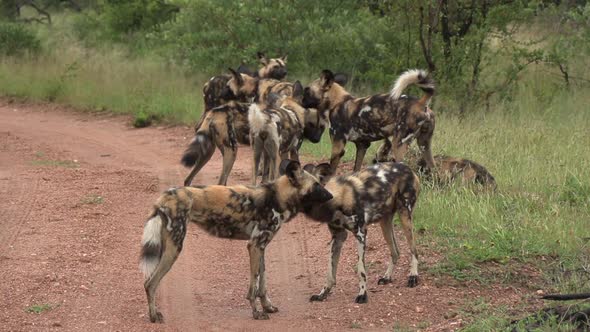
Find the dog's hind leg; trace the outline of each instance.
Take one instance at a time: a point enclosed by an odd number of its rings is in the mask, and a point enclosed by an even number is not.
[[[419,281],[418,272],[418,255],[415,242],[413,231],[412,210],[411,212],[412,206],[406,206],[400,208],[399,213],[403,230],[411,252],[411,263],[410,274],[408,278],[408,287],[413,287],[417,286]]]
[[[370,143],[364,142],[355,142],[356,148],[356,154],[354,170],[355,172],[359,171],[362,166],[366,152],[370,145]]]
[[[383,277],[379,278],[378,283],[379,285],[383,285],[393,282],[391,277],[394,267],[399,259],[400,255],[399,250],[395,236],[393,228],[393,215],[384,217],[381,221],[380,224],[384,238],[388,246],[390,253],[390,261],[388,265],[387,269]]]
[[[253,158],[252,163],[253,161],[252,176],[252,185],[256,185],[257,179],[261,158],[263,151],[263,147],[261,142],[257,139],[253,137],[251,137],[251,142],[252,142],[251,146],[253,151]]]
[[[265,252],[263,249],[262,253],[262,257],[260,261],[259,278],[259,283],[258,296],[260,299],[264,312],[269,313],[275,313],[279,311],[277,307],[273,306],[271,301],[267,294],[266,284],[265,269]]]
[[[236,158],[237,152],[237,147],[232,147],[224,146],[222,150],[223,160],[223,165],[222,172],[218,184],[221,185],[227,185],[227,180]]]
[[[146,291],[148,303],[150,322],[163,322],[163,315],[157,310],[155,302],[156,291],[162,278],[165,276],[172,266],[180,253],[183,239],[180,239],[180,245],[174,242],[169,232],[164,231],[165,236],[163,246],[163,250],[161,258],[155,270],[148,280],[145,281],[144,286]]]
[[[348,235],[347,230],[343,228],[339,227],[335,227],[328,225],[330,232],[332,236],[327,276],[326,284],[322,289],[319,294],[315,294],[311,296],[310,301],[322,301],[326,299],[330,292],[332,288],[336,283],[336,276],[338,264],[342,247]]]

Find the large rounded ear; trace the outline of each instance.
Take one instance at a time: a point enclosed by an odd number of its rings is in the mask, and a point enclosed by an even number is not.
[[[281,100],[282,96],[276,93],[272,92],[268,94],[266,98],[266,104],[271,107],[278,107],[281,105],[278,105]]]
[[[294,83],[293,84],[293,93],[292,97],[295,98],[299,98],[303,96],[303,87],[300,81],[298,80]]]
[[[323,89],[329,89],[334,82],[334,75],[332,72],[332,71],[326,69],[322,71],[320,78],[320,83]]]
[[[240,87],[243,83],[243,79],[240,73],[237,72],[231,68],[228,68],[234,78]]]
[[[257,51],[257,57],[260,63],[265,66],[268,64],[268,59],[264,53],[259,51],[258,53]]]
[[[322,185],[325,185],[328,181],[332,175],[330,163],[323,163],[316,166],[313,174],[317,177]]]
[[[247,67],[246,65],[242,64],[237,68],[237,72],[240,73],[246,74],[250,76],[254,76],[254,72]]]
[[[339,84],[339,85],[344,86],[347,84],[348,80],[348,75],[344,73],[336,73],[334,76],[334,81]]]
[[[279,171],[281,175],[285,175],[290,179],[291,183],[296,184],[298,183],[298,179],[300,178],[301,174],[301,166],[299,162],[292,160],[286,159],[281,162],[281,163],[279,167]]]
[[[281,60],[286,64],[287,63],[287,59],[288,55],[286,53],[285,55],[281,57]]]
[[[303,168],[303,170],[311,174],[314,174],[315,169],[315,165],[311,164],[306,164]]]

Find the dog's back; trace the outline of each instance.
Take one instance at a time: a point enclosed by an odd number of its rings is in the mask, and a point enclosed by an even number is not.
[[[323,204],[308,208],[307,214],[318,221],[327,222],[332,221],[335,213],[339,211],[346,215],[354,215],[361,214],[367,224],[375,222],[392,215],[401,208],[412,208],[418,197],[420,184],[419,179],[409,167],[402,163],[378,163],[355,173],[331,178],[324,187],[332,193],[333,199]]]

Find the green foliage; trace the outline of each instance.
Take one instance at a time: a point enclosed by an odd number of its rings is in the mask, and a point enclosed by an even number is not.
[[[149,29],[172,19],[179,8],[160,0],[105,0],[103,7],[103,16],[108,27],[116,34],[135,32]]]
[[[0,21],[0,55],[9,56],[21,56],[25,54],[37,54],[41,48],[41,43],[34,32],[32,30],[21,24]]]
[[[40,304],[36,305],[33,305],[29,307],[26,308],[25,311],[31,313],[39,314],[45,311],[48,311],[54,308],[52,305],[48,304]]]
[[[566,179],[560,196],[560,200],[569,204],[572,205],[590,206],[590,184],[584,183],[578,178],[572,174],[569,174]]]

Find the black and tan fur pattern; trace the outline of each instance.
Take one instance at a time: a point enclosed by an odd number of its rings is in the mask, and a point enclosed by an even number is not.
[[[319,293],[310,297],[311,302],[325,300],[336,283],[336,275],[341,249],[349,231],[353,233],[357,241],[358,258],[357,269],[359,280],[359,293],[355,300],[356,304],[368,302],[367,287],[367,274],[365,263],[367,225],[379,222],[390,252],[390,260],[385,274],[378,280],[378,284],[390,284],[393,269],[399,258],[399,251],[393,229],[393,220],[395,213],[399,215],[404,233],[412,253],[408,287],[415,287],[418,283],[418,256],[413,231],[413,213],[420,189],[419,179],[408,166],[402,163],[380,163],[353,174],[329,178],[331,171],[330,164],[322,164],[317,166],[307,165],[306,170],[316,175],[325,184],[325,188],[334,196],[331,200],[324,203],[304,204],[303,212],[310,218],[327,224],[332,235],[329,265],[326,284]]]
[[[244,73],[240,73],[233,70],[229,69],[232,74],[232,78],[228,81],[227,86],[226,95],[235,96],[234,98],[244,98],[248,99],[253,98],[254,102],[265,104],[268,104],[268,95],[275,94],[281,96],[292,96],[293,94],[294,83],[288,82],[282,82],[278,80],[270,78],[267,79],[259,77],[255,77]],[[347,75],[340,73],[334,75],[334,80],[343,86],[347,83]]]
[[[145,225],[142,239],[141,268],[145,276],[144,286],[146,291],[150,321],[161,322],[164,316],[156,309],[155,298],[157,288],[161,280],[171,268],[181,251],[188,223],[193,222],[210,234],[217,237],[240,240],[248,240],[248,248],[250,259],[250,285],[247,295],[254,319],[269,319],[268,313],[273,313],[279,310],[271,303],[266,290],[265,261],[265,249],[283,224],[289,221],[301,210],[302,204],[321,203],[332,198],[331,194],[323,188],[316,177],[303,170],[298,162],[288,160],[283,164],[286,175],[279,178],[274,182],[258,187],[235,186],[231,187],[219,186],[174,188],[167,191],[157,200],[153,212]],[[262,310],[257,309],[257,297],[261,300]]]
[[[429,166],[433,165],[431,150],[431,140],[435,124],[434,114],[428,106],[435,89],[434,83],[423,70],[411,70],[404,73],[398,78],[393,89],[390,93],[360,98],[355,98],[336,82],[333,73],[328,70],[323,70],[320,78],[311,83],[305,90],[304,95],[303,106],[316,108],[321,112],[328,112],[330,121],[330,135],[332,142],[332,150],[330,162],[332,172],[335,172],[340,161],[345,152],[345,146],[348,141],[355,143],[356,149],[355,171],[360,170],[366,152],[372,142],[383,139],[392,138],[390,149],[398,162],[402,160],[412,140],[416,137],[419,145],[423,148],[425,158],[429,161]],[[402,95],[403,91],[410,85],[418,85],[425,93],[421,99]]]
[[[442,184],[447,184],[458,180],[465,184],[475,183],[480,185],[487,189],[495,190],[497,186],[495,179],[491,173],[482,165],[471,160],[467,159],[442,155],[435,155],[434,158],[435,167],[431,169],[428,166],[425,159],[418,154],[416,150],[411,150],[407,155],[406,159],[408,165],[421,176],[424,176],[426,180],[433,180]],[[372,163],[387,162],[395,162],[392,155],[382,154],[378,154]]]
[[[204,115],[195,131],[195,136],[184,153],[181,162],[185,166],[193,168],[185,180],[183,185],[188,186],[192,183],[193,178],[210,159],[215,151],[215,146],[219,149],[223,157],[223,165],[218,184],[225,185],[236,158],[239,144],[250,145],[249,137],[248,108],[251,104],[232,101],[224,105],[212,109]]]
[[[482,165],[470,160],[442,155],[434,155],[435,167],[432,171],[428,168],[424,159],[418,160],[417,165],[418,171],[424,173],[428,176],[432,176],[437,180],[444,183],[447,183],[459,180],[464,184],[473,183],[479,184],[494,191],[497,187],[495,179],[489,171]]]
[[[228,94],[227,87],[228,82],[232,78],[232,74],[226,74],[212,77],[203,87],[203,93],[205,109],[205,113],[211,109],[222,105],[231,100],[235,100],[241,102],[246,102],[250,100],[244,95],[238,97],[234,95]],[[264,53],[258,52],[257,56],[259,61],[262,66],[257,72],[252,73],[246,66],[240,66],[237,71],[237,72],[264,79],[282,80],[287,74],[286,61],[287,61],[286,56],[268,59]]]
[[[319,142],[327,124],[327,119],[320,114],[317,110],[304,108],[300,104],[303,91],[302,85],[298,81],[294,83],[293,97],[274,95],[269,98],[270,105],[265,105],[258,103],[254,103],[250,106],[248,118],[250,127],[250,139],[253,155],[252,184],[255,185],[261,158],[263,162],[262,168],[264,169],[262,182],[273,181],[278,174],[279,161],[287,159],[299,160],[298,152],[305,138],[314,143]]]

